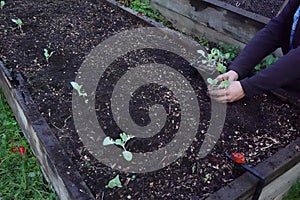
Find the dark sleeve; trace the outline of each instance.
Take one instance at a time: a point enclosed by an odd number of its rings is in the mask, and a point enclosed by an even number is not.
[[[254,76],[241,80],[241,84],[243,88],[246,95],[251,96],[277,88],[287,85],[291,85],[295,81],[300,79],[300,45],[299,47],[290,51],[273,64],[267,68],[261,71]]]
[[[229,69],[237,72],[239,76],[239,79],[245,78],[249,73],[261,60],[281,46],[283,42],[282,40],[286,37],[287,21],[291,21],[290,19],[288,20],[286,19],[291,18],[291,10],[293,6],[293,0],[291,0],[283,10],[280,15],[271,19],[269,23],[262,29],[256,33],[256,34],[249,42],[229,67]]]
[[[293,20],[293,16],[295,11],[299,5],[299,0],[290,0],[279,16],[272,19],[263,29],[259,31],[243,50],[238,57],[237,57],[229,68],[237,72],[246,96],[251,96],[265,92],[291,84],[300,79],[300,47],[289,51],[289,36],[291,27]],[[279,47],[283,47],[285,55],[273,64],[250,78],[245,78],[254,67],[265,57],[277,49]]]

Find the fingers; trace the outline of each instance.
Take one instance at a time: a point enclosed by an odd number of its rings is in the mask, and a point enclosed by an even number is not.
[[[216,101],[221,102],[219,103],[224,103],[228,102],[228,97],[227,92],[229,92],[225,89],[211,89],[213,90],[209,90],[209,93],[210,97]]]
[[[223,96],[227,95],[227,90],[225,89],[209,89],[209,92],[210,96],[215,97]]]
[[[239,100],[245,96],[244,90],[243,89],[239,81],[233,81],[227,89],[213,88],[212,89],[208,88],[208,91],[211,98],[219,102],[224,103],[229,102],[233,102]]]
[[[229,76],[228,79],[230,82],[236,81],[236,80],[234,76]]]
[[[231,82],[236,81],[238,79],[238,75],[235,71],[231,70],[230,71],[225,73],[218,76],[217,77],[216,79],[219,81],[228,80]]]

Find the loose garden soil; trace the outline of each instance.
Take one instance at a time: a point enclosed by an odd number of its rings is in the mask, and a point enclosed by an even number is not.
[[[236,7],[240,8],[244,10],[250,11],[250,12],[259,14],[266,17],[271,18],[277,15],[285,1],[286,0],[219,0],[219,1],[227,3]]]
[[[81,0],[64,0],[58,1],[45,0],[25,1],[7,1],[6,6],[0,12],[0,28],[1,42],[0,57],[6,67],[15,72],[21,72],[27,81],[30,92],[40,111],[47,121],[83,178],[97,199],[201,199],[225,185],[243,173],[241,169],[236,168],[225,156],[226,152],[240,151],[244,153],[249,164],[253,166],[263,161],[300,136],[299,129],[299,109],[289,104],[282,102],[270,94],[266,94],[251,98],[246,98],[236,103],[229,104],[225,124],[220,138],[212,151],[204,158],[199,158],[198,153],[209,124],[211,102],[207,94],[206,86],[200,75],[181,57],[169,52],[161,50],[146,49],[134,51],[117,60],[112,64],[110,73],[105,74],[103,78],[106,82],[99,82],[96,98],[97,117],[101,125],[106,127],[105,134],[114,136],[123,130],[116,126],[111,116],[110,97],[114,85],[127,70],[141,64],[150,63],[159,63],[168,65],[186,78],[192,86],[197,95],[201,113],[198,132],[192,144],[184,155],[179,157],[177,161],[166,167],[155,172],[140,174],[123,173],[112,169],[100,163],[85,149],[76,132],[72,116],[72,89],[70,82],[75,80],[78,70],[85,58],[95,46],[116,33],[146,25],[131,17],[123,11],[104,2]],[[172,108],[167,114],[170,129],[163,130],[156,135],[149,139],[136,139],[130,146],[132,151],[150,151],[165,145],[169,142],[176,131],[176,126],[180,121],[175,108],[181,109],[172,93],[168,93],[169,89],[153,84],[141,87],[134,95],[131,104],[134,121],[141,125],[147,124],[150,120],[147,114],[150,106],[156,103]],[[105,188],[106,183],[118,174],[124,187],[115,189]],[[45,48],[55,52],[48,63],[42,53]],[[10,19],[21,18],[24,24],[21,32]],[[148,101],[141,101],[143,95]]]

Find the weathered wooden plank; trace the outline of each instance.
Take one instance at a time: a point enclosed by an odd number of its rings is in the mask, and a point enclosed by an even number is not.
[[[291,169],[284,173],[284,174],[273,181],[264,188],[260,197],[260,200],[268,200],[272,199],[277,200],[281,200],[282,198],[287,192],[293,183],[300,179],[300,163],[299,163]]]
[[[236,8],[232,8],[233,6],[226,4],[225,8],[221,6],[221,3],[216,3],[219,1],[213,1],[214,5],[211,1],[193,1],[191,6],[191,1],[187,0],[151,0],[150,2],[152,7],[160,11],[167,19],[171,21],[174,27],[183,32],[199,36],[204,36],[209,40],[213,42],[223,42],[242,47],[252,38],[256,32],[265,26],[269,19],[261,16],[254,15],[250,18],[250,13],[244,11],[239,13],[240,10]]]
[[[225,8],[225,9],[238,14],[241,16],[248,17],[246,18],[251,19],[255,21],[259,22],[263,24],[267,24],[270,19],[264,16],[251,12],[248,11],[235,6],[229,4],[221,1],[215,0],[201,0],[203,1],[216,6],[220,7]],[[198,0],[190,0],[193,1],[197,1],[198,4]]]

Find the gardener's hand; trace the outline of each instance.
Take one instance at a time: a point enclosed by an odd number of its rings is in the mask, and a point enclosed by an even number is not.
[[[208,87],[209,95],[210,93],[211,98],[217,101],[222,103],[233,102],[239,100],[245,96],[244,90],[243,89],[239,81],[232,81],[227,89],[217,88]]]
[[[235,81],[238,79],[238,75],[235,71],[231,70],[225,73],[220,75],[216,78],[218,81],[229,80],[230,82]]]

